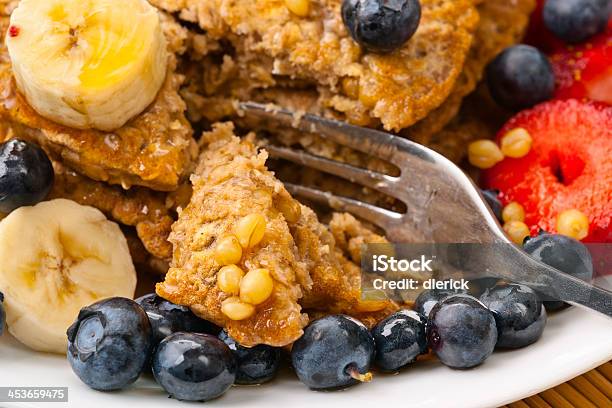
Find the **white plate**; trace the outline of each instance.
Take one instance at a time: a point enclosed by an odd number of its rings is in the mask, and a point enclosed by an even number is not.
[[[312,407],[369,406],[401,403],[403,407],[420,408],[462,408],[495,407],[529,396],[562,383],[612,359],[612,319],[578,307],[573,307],[550,317],[542,339],[534,345],[520,350],[494,353],[481,367],[464,371],[452,370],[435,361],[420,362],[396,375],[375,374],[373,382],[334,392],[316,392],[307,390],[287,369],[274,381],[263,386],[234,388],[217,400],[206,403],[206,406],[227,407],[245,406],[252,407]],[[61,386],[69,388],[69,403],[0,403],[0,407],[102,407],[159,408],[184,407],[189,405],[171,399],[149,378],[140,379],[134,386],[121,392],[103,393],[91,390],[79,381],[63,357],[30,352],[6,334],[0,341],[0,386]]]

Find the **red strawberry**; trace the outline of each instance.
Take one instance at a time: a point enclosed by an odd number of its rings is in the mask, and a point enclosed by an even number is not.
[[[572,98],[581,99],[585,98],[612,104],[612,19],[607,31],[592,38],[585,43],[574,47],[566,46],[550,55],[550,59],[556,79],[555,99],[568,99]]]
[[[582,241],[589,242],[612,242],[612,107],[601,103],[572,100],[545,102],[530,110],[520,113],[509,121],[499,133],[498,140],[509,131],[518,127],[526,129],[533,139],[532,148],[526,156],[518,159],[507,158],[482,174],[485,187],[499,189],[504,203],[515,201],[524,207],[526,215],[525,223],[535,232],[540,229],[555,233],[557,214],[569,209],[576,209],[584,213],[589,219],[589,235]]]

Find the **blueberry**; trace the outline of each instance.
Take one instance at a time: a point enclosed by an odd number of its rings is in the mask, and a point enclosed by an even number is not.
[[[4,298],[4,296],[2,292],[0,292],[0,336],[3,334],[5,322],[6,320],[6,316],[3,304]]]
[[[551,65],[546,56],[533,47],[525,45],[518,45],[507,48],[492,61],[487,68],[487,80],[489,89],[496,102],[503,107],[516,111],[531,107],[552,97],[555,85],[555,80]]]
[[[37,146],[28,142],[16,139],[12,139],[0,145],[0,212],[9,213],[19,207],[33,205],[45,199],[53,185],[54,177],[54,171],[51,163],[44,151]]]
[[[497,332],[496,323],[493,315],[482,303],[472,296],[459,294],[448,297],[437,304],[431,311],[428,321],[427,332],[428,344],[443,364],[453,368],[470,368],[483,362],[493,351],[497,341]]]
[[[478,278],[470,280],[468,284],[469,288],[469,294],[477,298],[488,289],[496,285],[500,280],[500,278],[494,277],[485,276],[485,277]]]
[[[281,354],[281,349],[266,345],[259,345],[249,348],[240,345],[223,330],[219,335],[219,339],[225,343],[231,350],[236,360],[237,366],[236,377],[235,384],[246,385],[261,384],[273,379],[279,369]]]
[[[432,308],[440,301],[444,299],[449,296],[457,294],[463,294],[466,292],[462,290],[457,291],[450,289],[433,289],[429,290],[426,290],[420,293],[416,299],[413,308],[416,311],[426,317],[428,317]]]
[[[374,52],[390,52],[400,47],[412,37],[418,28],[421,16],[421,6],[419,0],[343,0],[341,12],[344,23],[352,38],[363,47]]]
[[[373,337],[365,326],[353,318],[343,315],[332,315],[311,322],[306,328],[302,337],[294,343],[291,353],[292,363],[298,377],[304,384],[313,389],[324,389],[344,387],[369,379],[369,368],[375,354],[375,343]]]
[[[211,323],[198,317],[188,308],[184,306],[177,305],[162,298],[153,293],[142,296],[135,300],[144,310],[147,314],[151,324],[153,337],[155,346],[166,337],[173,333],[182,331],[189,332],[216,334],[221,330],[218,327]]]
[[[610,14],[610,2],[607,0],[547,0],[544,5],[543,12],[543,18],[544,24],[555,36],[564,41],[573,44],[581,42],[598,33],[604,30],[608,21]]]
[[[505,283],[497,285],[483,293],[480,299],[492,312],[496,321],[498,334],[497,347],[510,348],[520,348],[533,343],[541,337],[547,320],[546,312],[536,292],[524,285]]]
[[[80,379],[93,389],[106,391],[121,389],[132,383],[137,379],[149,360],[152,349],[151,327],[146,314],[140,306],[130,299],[118,297],[114,297],[100,301],[81,309],[77,319],[70,327],[67,332],[69,344],[67,356],[73,370]]]
[[[503,208],[501,201],[499,199],[499,190],[490,189],[486,190],[482,190],[482,194],[485,200],[493,212],[495,216],[500,223],[503,222],[502,216],[502,212]]]
[[[579,241],[563,235],[544,233],[530,239],[525,243],[523,249],[531,256],[535,259],[584,281],[590,282],[593,277],[593,263],[591,255],[586,246]],[[549,310],[555,310],[565,306],[564,302],[556,300],[552,300],[548,297],[541,295],[544,300],[545,307]]]
[[[225,393],[235,381],[236,365],[235,359],[227,345],[214,336],[206,334],[178,332],[169,336],[160,343],[153,358],[153,373],[158,383],[174,398],[187,401],[207,401],[218,397]]]
[[[427,352],[426,325],[426,318],[417,312],[410,310],[400,310],[377,324],[372,331],[376,346],[375,364],[383,370],[390,371],[395,371],[408,364],[416,360],[417,356]]]

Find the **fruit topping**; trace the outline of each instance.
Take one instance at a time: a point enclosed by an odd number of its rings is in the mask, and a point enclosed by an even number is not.
[[[114,297],[100,301],[84,308],[79,312],[77,320],[68,328],[67,333],[69,343],[67,357],[74,372],[83,382],[93,389],[105,391],[121,389],[134,382],[140,375],[150,358],[153,347],[151,328],[147,315],[139,305],[130,299],[118,297]]]
[[[152,367],[154,376],[158,383],[173,397],[179,400],[192,401],[209,401],[222,395],[231,387],[234,382],[236,374],[236,361],[231,351],[225,343],[212,335],[179,332],[171,335],[160,343],[153,357]]]
[[[546,27],[543,20],[543,10],[546,0],[536,0],[536,7],[535,9],[530,17],[529,25],[524,43],[535,46],[543,52],[548,53],[565,45],[564,43],[549,30]]]
[[[39,203],[32,207],[19,207],[0,222],[0,287],[4,293],[8,330],[16,339],[35,350],[65,354],[67,346],[66,331],[82,308],[95,302],[113,296],[132,297],[136,286],[136,273],[125,237],[118,225],[107,220],[103,213],[93,207],[83,206],[69,200],[58,199]]]
[[[465,291],[457,291],[450,289],[432,289],[430,290],[426,290],[420,293],[415,302],[413,309],[427,318],[428,318],[431,310],[434,306],[442,300],[452,295],[459,294],[465,294]]]
[[[311,389],[326,389],[350,386],[371,379],[370,366],[375,353],[375,342],[367,328],[360,322],[348,316],[342,315],[331,315],[311,322],[304,330],[304,335],[294,343],[291,352],[292,364],[299,379]]]
[[[344,0],[342,4],[342,17],[345,25],[352,38],[363,47],[374,52],[390,52],[400,47],[412,37],[418,28],[421,16],[421,6],[419,0]]]
[[[219,335],[219,339],[225,343],[230,349],[235,357],[237,366],[235,384],[247,385],[261,384],[272,380],[280,367],[281,349],[266,345],[259,345],[249,348],[240,345],[223,330]]]
[[[119,7],[116,0],[83,1],[79,0],[22,0],[10,16],[11,25],[21,28],[18,36],[9,35],[6,39],[16,85],[28,102],[40,115],[63,125],[79,129],[95,129],[110,131],[120,128],[129,120],[142,112],[155,98],[166,76],[168,61],[168,53],[157,10],[145,0],[123,0]]]
[[[429,315],[427,330],[428,344],[443,364],[453,368],[469,368],[481,364],[494,350],[498,335],[494,316],[481,302],[472,296],[459,294],[448,297],[434,306]]]
[[[508,109],[517,111],[522,109],[531,107],[552,97],[554,92],[555,80],[552,68],[546,56],[534,47],[526,45],[516,45],[506,49],[491,62],[487,68],[487,81],[489,89],[493,97],[498,104]]]
[[[584,281],[590,282],[593,276],[593,263],[591,255],[587,247],[578,240],[562,235],[544,233],[529,239],[524,245],[524,250],[535,259]],[[544,304],[548,310],[556,310],[563,306],[563,302],[553,300],[545,299]]]
[[[606,32],[598,35],[579,45],[561,47],[557,49],[549,56],[555,76],[556,82],[555,99],[562,99],[588,99],[612,104],[612,19],[611,24]]]
[[[480,298],[481,302],[490,309],[495,318],[498,334],[497,347],[508,348],[520,348],[533,343],[541,337],[545,326],[547,317],[545,309],[536,292],[526,286],[517,284],[501,283],[485,291]]]
[[[545,26],[557,37],[565,42],[574,44],[581,42],[602,31],[606,26],[610,12],[609,0],[546,0],[543,9],[543,21]]]
[[[410,310],[400,310],[377,324],[372,331],[376,346],[376,354],[374,362],[381,369],[387,371],[395,371],[415,361],[417,357],[427,351],[427,342],[425,329],[427,320],[424,316],[417,312]]]
[[[134,301],[141,306],[148,316],[151,325],[154,344],[155,346],[166,337],[176,332],[191,332],[213,334],[217,334],[220,330],[217,326],[194,315],[189,308],[169,302],[155,294],[151,293],[143,296]]]
[[[525,209],[525,221],[531,231],[542,230],[569,234],[587,242],[612,242],[612,144],[612,107],[597,103],[572,100],[548,102],[519,114],[509,121],[499,133],[500,137],[510,130],[519,127],[525,128],[534,140],[529,155],[518,159],[506,158],[492,168],[483,172],[483,182],[486,187],[500,189],[504,203],[517,202]],[[585,238],[585,218],[589,221],[588,234]]]
[[[479,298],[482,293],[486,290],[496,285],[500,280],[500,278],[494,277],[487,276],[483,277],[474,279],[470,279],[468,284],[469,288],[469,294],[477,298]]]
[[[51,163],[45,152],[36,145],[17,139],[12,139],[0,145],[0,212],[8,213],[19,207],[37,204],[45,198],[53,186],[54,176],[54,171]]]
[[[18,26],[12,25],[11,25],[8,32],[10,37],[16,37],[18,36],[20,32],[20,28]]]

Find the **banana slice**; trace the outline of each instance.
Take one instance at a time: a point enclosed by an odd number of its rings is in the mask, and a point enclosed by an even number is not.
[[[17,86],[32,107],[42,116],[64,125],[80,129],[94,128],[105,131],[115,130],[140,113],[153,101],[165,78],[167,67],[168,53],[157,10],[145,0],[22,0],[11,16],[6,41]]]
[[[67,344],[66,330],[75,319],[81,308],[101,299],[114,296],[133,297],[136,284],[136,274],[124,235],[116,224],[108,220],[99,210],[63,199],[39,203],[32,207],[22,207],[14,211],[0,222],[0,291],[4,293],[8,330],[18,340],[34,350],[66,354]]]

